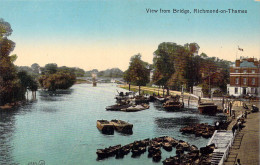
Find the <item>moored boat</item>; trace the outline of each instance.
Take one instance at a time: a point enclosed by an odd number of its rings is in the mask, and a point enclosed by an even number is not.
[[[217,105],[216,105],[213,103],[200,103],[198,107],[198,109],[200,112],[201,113],[209,114],[213,114],[217,113]]]
[[[133,128],[133,124],[131,124],[127,122],[120,120],[111,120],[111,122],[113,125],[116,131],[117,130],[119,132],[125,133],[127,134],[131,134],[133,133],[132,128]]]
[[[121,110],[123,111],[130,112],[134,112],[144,110],[149,108],[149,105],[145,104],[141,105],[134,105],[124,109]]]
[[[124,105],[116,104],[114,105],[108,106],[107,105],[106,110],[111,111],[121,111],[123,109],[130,107],[130,105],[128,104]]]
[[[114,134],[114,125],[110,122],[106,120],[97,120],[97,128],[104,134]]]
[[[177,101],[173,101],[169,100],[170,101],[165,101],[167,102],[163,103],[163,108],[164,108],[169,111],[176,110],[180,110],[178,109],[184,108],[184,103],[182,102]]]
[[[154,96],[155,100],[160,101],[158,102],[164,103],[166,100],[166,98],[161,96]]]

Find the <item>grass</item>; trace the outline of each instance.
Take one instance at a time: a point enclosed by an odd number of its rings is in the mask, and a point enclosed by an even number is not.
[[[141,93],[152,95],[153,95],[154,91],[146,90],[147,89],[142,89],[142,86],[141,89]],[[130,90],[131,91],[135,92],[139,92],[138,86],[136,89],[136,87],[132,87],[131,85]],[[124,89],[129,90],[129,87],[127,86],[119,86],[119,87]],[[158,90],[155,90],[155,93],[158,94]],[[163,94],[163,92],[159,92],[159,94]],[[154,87],[152,88],[156,89],[158,88]],[[165,93],[166,95],[166,90]]]

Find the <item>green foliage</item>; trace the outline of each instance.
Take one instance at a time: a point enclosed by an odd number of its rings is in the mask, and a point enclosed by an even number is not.
[[[77,78],[78,77],[84,77],[85,75],[85,71],[83,69],[79,68],[74,68],[74,72]]]
[[[9,36],[12,34],[12,30],[10,24],[2,19],[0,19],[0,105],[7,103],[13,102],[24,99],[25,94],[23,90],[21,90],[21,84],[19,79],[18,79],[15,67],[13,63],[17,57],[15,56],[17,55],[10,56],[10,53],[14,50],[15,44],[15,43],[7,38]]]
[[[40,72],[40,68],[39,64],[35,63],[31,65],[32,72],[36,74],[39,74]]]
[[[46,64],[45,67],[41,68],[42,75],[43,74],[47,74],[45,75],[49,74],[53,74],[57,72],[58,68],[57,64],[55,63],[48,63],[50,64]]]
[[[85,74],[86,77],[91,77],[91,73],[93,73],[93,72],[97,73],[98,78],[99,77],[110,78],[119,78],[123,77],[123,71],[122,71],[118,68],[111,68],[113,69],[108,69],[101,71],[97,71],[99,70],[94,69],[90,71],[87,71]]]
[[[71,87],[76,81],[76,73],[80,77],[84,76],[85,71],[83,69],[77,68],[65,67],[67,66],[58,67],[57,64],[53,63],[49,63],[51,64],[46,64],[45,67],[41,68],[42,74],[39,78],[39,82],[41,86],[45,89],[52,91],[55,91],[59,89],[67,89]]]
[[[60,71],[53,74],[42,75],[39,79],[39,82],[41,86],[45,89],[48,89],[50,91],[56,91],[58,89],[67,89],[71,87],[76,81],[76,76],[73,74],[69,72],[64,71]]]
[[[10,36],[12,34],[12,30],[10,25],[7,21],[6,23],[1,17],[0,19],[0,38],[2,38]]]
[[[28,89],[32,91],[37,91],[38,87],[37,81],[30,75],[25,71],[21,71],[19,72],[18,73],[18,78],[20,79],[21,85],[24,91],[26,91],[26,89]]]
[[[159,45],[157,50],[154,52],[154,56],[153,60],[155,69],[153,77],[153,80],[156,85],[161,85],[165,86],[167,82],[170,78],[173,73],[175,72],[173,56],[173,52],[175,48],[176,44],[174,43],[163,43]]]
[[[214,75],[211,80],[211,87],[220,87],[224,92],[226,89],[226,85],[229,81],[229,67],[231,62],[219,59],[215,57],[209,57],[204,53],[200,54],[199,56],[195,55],[198,51],[199,45],[196,43],[185,44],[184,46],[178,45],[175,43],[164,42],[164,43],[159,44],[158,49],[154,52],[153,65],[154,69],[153,80],[154,84],[166,87],[169,87],[173,89],[180,90],[182,84],[186,90],[193,87],[195,85],[203,84],[206,93],[207,88],[205,87],[207,83],[207,77],[214,73],[218,72],[218,74]]]
[[[92,69],[94,70],[87,71],[85,72],[85,76],[88,77],[92,77],[92,74],[93,72],[98,73],[98,70],[96,69]]]
[[[146,85],[149,81],[150,72],[148,68],[148,63],[145,62],[141,60],[141,55],[139,54],[132,56],[130,60],[130,65],[126,72],[124,73],[124,77],[125,81],[126,81],[130,83],[138,86],[142,86]]]
[[[14,54],[10,56],[10,59],[12,63],[16,61],[17,57],[18,58],[16,54]]]
[[[179,89],[182,84],[186,84],[187,85],[192,84],[192,82],[188,83],[188,77],[192,76],[191,72],[192,68],[191,68],[190,64],[192,61],[192,53],[196,51],[195,43],[191,44],[186,44],[185,46],[177,45],[176,43],[164,42],[159,45],[157,50],[154,53],[154,60],[153,58],[155,69],[153,80],[156,85],[161,85],[166,87],[170,87],[174,89]]]

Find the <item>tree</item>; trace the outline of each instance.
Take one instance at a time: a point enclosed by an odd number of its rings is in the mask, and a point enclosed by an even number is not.
[[[130,60],[130,64],[127,72],[125,73],[128,75],[125,75],[126,81],[133,83],[135,85],[139,86],[139,95],[140,93],[140,86],[144,86],[145,85],[149,82],[149,78],[150,74],[148,67],[148,63],[145,62],[141,60],[141,54],[137,54],[137,55],[132,56]]]
[[[191,73],[191,69],[192,70],[190,65],[187,63],[192,62],[191,57],[192,57],[192,53],[196,51],[195,47],[196,43],[190,44],[191,45],[187,44],[184,46],[178,45],[175,43],[165,42],[160,44],[159,44],[158,48],[154,53],[154,58],[153,60],[155,68],[155,73],[153,79],[156,85],[162,85],[164,89],[165,87],[167,90],[167,94],[169,94],[169,87],[173,88],[174,89],[180,89],[181,85],[186,85],[187,87],[193,84],[190,80]]]
[[[42,74],[53,74],[57,72],[58,68],[57,64],[55,63],[48,63],[50,64],[46,64],[42,72]]]
[[[3,19],[0,19],[0,105],[1,105],[23,99],[24,95],[23,91],[20,90],[21,85],[19,79],[18,79],[15,67],[13,63],[17,57],[18,56],[14,55],[10,56],[10,53],[14,50],[15,44],[15,43],[7,38],[9,36],[12,34],[12,29],[9,23],[4,21]]]
[[[130,92],[131,82],[131,76],[128,68],[124,73],[123,75],[123,79],[129,84],[129,90]]]
[[[37,81],[30,75],[25,71],[21,71],[19,72],[18,73],[18,77],[20,80],[22,89],[20,89],[24,91],[24,93],[25,93],[27,89],[31,90],[32,92],[37,91],[38,87]]]
[[[31,65],[32,72],[36,74],[39,74],[40,72],[40,68],[39,64],[35,63]]]
[[[96,69],[92,69],[94,70],[87,71],[85,72],[85,76],[88,77],[92,77],[92,74],[93,72],[98,73],[98,70]]]
[[[41,86],[45,89],[46,89],[50,91],[56,91],[58,89],[67,89],[71,87],[75,82],[76,80],[76,75],[66,71],[60,71],[53,74],[42,75],[39,79],[39,82]]]
[[[154,56],[153,61],[155,69],[153,77],[153,81],[155,84],[163,87],[163,96],[164,94],[164,89],[166,86],[167,92],[168,94],[169,92],[169,90],[167,82],[171,77],[175,71],[174,65],[173,52],[174,49],[176,45],[175,43],[161,43],[160,45],[159,43],[158,49],[154,52]]]

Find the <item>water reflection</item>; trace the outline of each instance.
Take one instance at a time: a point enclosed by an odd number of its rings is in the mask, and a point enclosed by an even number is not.
[[[199,123],[199,120],[196,118],[192,116],[183,116],[185,117],[175,118],[155,118],[155,125],[156,123],[159,128],[176,128],[176,126],[184,126],[193,124],[198,123]]]
[[[56,101],[62,101],[64,100],[64,96],[69,95],[71,95],[73,93],[73,89],[67,89],[69,90],[64,90],[52,91],[48,91],[40,90],[39,93],[40,99],[44,101],[51,101],[49,102]]]
[[[0,164],[14,164],[12,154],[12,150],[13,152],[14,148],[11,142],[13,138],[13,136],[15,129],[14,124],[15,126],[15,118],[13,114],[14,114],[16,110],[14,109],[10,109],[8,110],[0,110]]]
[[[53,113],[58,111],[58,109],[53,107],[41,107],[40,110],[44,112]]]
[[[68,89],[66,90],[49,91],[41,90],[39,92],[40,97],[41,96],[58,96],[69,95],[73,93],[73,89]]]

